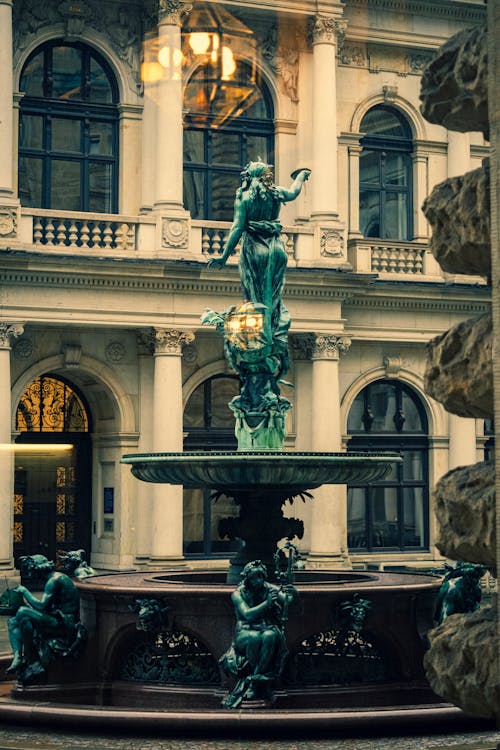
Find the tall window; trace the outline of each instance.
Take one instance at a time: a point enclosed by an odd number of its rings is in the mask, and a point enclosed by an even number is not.
[[[228,407],[229,401],[240,392],[238,377],[218,375],[204,381],[192,394],[186,406],[184,414],[184,431],[186,435],[184,442],[184,450],[236,450],[237,445],[234,433],[234,416]],[[238,515],[238,508],[232,499],[222,496],[215,501],[211,500],[212,490],[196,489],[184,490],[184,553],[206,556],[215,555],[226,555],[239,548],[239,542],[220,539],[218,531],[219,520],[226,517]]]
[[[378,105],[369,111],[362,120],[360,130],[366,134],[361,141],[362,149],[360,157],[360,226],[363,236],[397,240],[409,240],[412,236],[412,204],[411,169],[412,134],[409,125],[403,116],[395,109],[385,105]]]
[[[427,549],[429,544],[428,535],[428,513],[429,499],[428,476],[428,430],[426,414],[418,396],[410,387],[393,380],[379,380],[367,386],[355,399],[348,417],[349,451],[395,451],[401,453],[404,461],[400,464],[393,464],[389,475],[378,481],[366,484],[351,484],[348,488],[348,543],[351,551],[406,551]]]
[[[184,104],[186,112],[184,138],[184,202],[193,219],[208,219],[226,221],[232,220],[235,191],[240,183],[240,172],[247,162],[260,158],[272,164],[274,143],[273,108],[269,93],[257,74],[248,66],[237,60],[236,71],[226,80],[220,79],[217,67],[209,63],[199,67],[187,84]]]
[[[21,99],[19,129],[19,193],[22,206],[105,213],[117,212],[118,152],[118,93],[116,83],[108,66],[99,54],[83,44],[51,41],[34,51],[25,64],[21,75],[20,88],[25,96]]]

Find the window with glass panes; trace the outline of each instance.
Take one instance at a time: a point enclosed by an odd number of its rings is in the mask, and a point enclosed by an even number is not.
[[[272,102],[268,91],[255,70],[237,60],[236,72],[227,80],[221,80],[217,66],[208,63],[198,68],[186,86],[184,106],[185,110],[184,151],[184,205],[194,219],[232,221],[235,193],[240,184],[240,172],[249,161],[260,159],[272,164],[274,159],[274,134]]]
[[[401,453],[403,463],[394,463],[388,476],[378,481],[367,483],[351,483],[348,487],[348,547],[353,552],[428,550],[429,540],[428,425],[424,407],[418,395],[408,385],[392,380],[379,380],[369,385],[360,392],[353,403],[348,417],[349,451],[395,451]]]
[[[229,401],[239,394],[239,379],[234,376],[217,375],[201,383],[193,392],[186,405],[184,413],[184,451],[201,450],[206,451],[217,450],[232,451],[238,448],[234,432],[234,416],[228,406]],[[184,489],[184,499],[183,504],[184,554],[191,554],[203,556],[227,555],[240,548],[240,543],[235,540],[220,539],[217,526],[222,518],[238,515],[239,509],[232,499],[223,495],[215,501],[211,499],[213,489]]]
[[[360,156],[359,176],[360,182],[360,202],[359,206],[360,228],[363,236],[397,240],[408,240],[412,238],[412,183],[411,179],[412,167],[411,153],[412,149],[412,134],[409,125],[403,116],[394,108],[383,105],[378,105],[367,112],[361,123],[360,130],[365,134],[361,141],[362,150]]]
[[[24,94],[20,104],[19,129],[19,195],[22,206],[63,210],[114,213],[118,208],[118,94],[116,82],[108,66],[99,54],[83,44],[50,41],[33,52],[24,66],[20,81],[20,89]]]

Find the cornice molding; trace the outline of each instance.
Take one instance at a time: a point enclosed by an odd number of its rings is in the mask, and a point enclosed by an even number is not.
[[[463,297],[434,299],[427,296],[419,299],[404,297],[378,297],[365,295],[360,297],[353,296],[346,303],[348,307],[376,309],[382,309],[390,311],[404,310],[436,312],[457,312],[466,314],[477,315],[481,314],[489,310],[491,304],[489,300],[480,301],[471,299],[465,301]]]
[[[452,0],[441,0],[437,2],[433,0],[347,0],[346,7],[346,15],[348,19],[348,7],[369,9],[373,12],[376,8],[411,15],[428,15],[446,19],[451,18],[477,23],[486,22],[487,6],[469,2],[456,2]]]

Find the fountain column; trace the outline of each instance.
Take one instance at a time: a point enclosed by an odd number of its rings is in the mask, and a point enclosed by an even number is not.
[[[317,452],[336,452],[341,450],[339,363],[340,354],[347,352],[351,344],[351,340],[345,336],[316,334],[312,343],[312,451]],[[335,485],[324,485],[314,491],[311,530],[311,548],[309,558],[309,567],[350,567],[346,544],[347,528],[346,493],[345,486]]]
[[[194,334],[190,332],[157,328],[154,332],[153,445],[153,452],[180,452],[183,448],[182,361],[182,348],[194,340]],[[150,565],[157,567],[182,558],[183,520],[183,486],[154,484],[151,524],[151,544]]]
[[[0,404],[0,570],[13,570],[13,500],[14,492],[13,469],[13,452],[9,448],[12,438],[11,385],[10,353],[12,340],[22,334],[24,329],[22,325],[17,323],[0,322],[0,391],[1,395]]]

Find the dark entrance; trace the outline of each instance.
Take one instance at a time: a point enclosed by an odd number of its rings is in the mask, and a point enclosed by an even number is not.
[[[21,399],[17,411],[17,428],[21,433],[16,440],[14,502],[14,554],[16,565],[20,556],[30,554],[41,554],[56,561],[61,551],[82,548],[90,554],[91,500],[91,453],[89,413],[82,396],[60,376],[44,375],[32,382]]]

